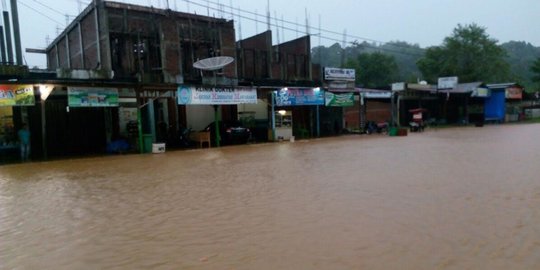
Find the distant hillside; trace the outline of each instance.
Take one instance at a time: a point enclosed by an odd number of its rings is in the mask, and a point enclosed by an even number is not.
[[[536,47],[529,43],[522,41],[509,41],[500,45],[507,51],[507,62],[510,64],[512,72],[516,81],[524,85],[528,90],[532,90],[533,85],[531,81],[532,74],[530,68],[532,64],[540,55],[540,47]]]
[[[412,82],[422,78],[421,72],[417,68],[416,63],[423,55],[424,49],[415,44],[399,41],[385,43],[381,45],[364,42],[355,44],[345,48],[345,63],[349,59],[355,58],[362,53],[368,53],[379,52],[393,56],[395,59],[399,69],[399,80]],[[506,60],[510,64],[512,75],[515,81],[523,85],[529,90],[533,90],[534,86],[531,80],[530,66],[540,55],[540,47],[536,47],[529,43],[522,41],[510,41],[500,45],[507,51],[507,56]],[[340,67],[342,62],[342,48],[338,42],[329,47],[316,47],[312,49],[312,59],[313,63],[319,63],[323,66],[334,67]]]
[[[422,57],[424,50],[416,44],[411,44],[400,41],[395,41],[379,45],[367,42],[357,43],[351,46],[345,47],[345,57],[344,62],[346,63],[348,59],[356,59],[361,53],[370,53],[379,52],[390,55],[394,57],[399,69],[398,74],[398,80],[403,81],[415,81],[422,76],[416,65],[416,61]],[[324,67],[340,67],[342,62],[342,47],[337,42],[329,47],[316,47],[312,49],[312,59],[313,63],[320,63]]]

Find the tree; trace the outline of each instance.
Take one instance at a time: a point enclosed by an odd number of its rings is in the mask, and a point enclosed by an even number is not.
[[[368,88],[374,88],[387,86],[394,82],[398,71],[398,67],[395,61],[394,57],[377,52],[373,53],[361,53],[355,60],[350,58],[345,67],[356,69],[356,83]]]
[[[463,26],[458,24],[451,36],[446,37],[442,45],[428,48],[424,57],[419,60],[417,64],[425,79],[432,82],[436,81],[438,77],[453,76],[458,76],[460,81],[465,82],[482,81],[488,83],[501,82],[510,78],[510,71],[508,63],[505,60],[506,53],[504,49],[497,45],[497,40],[490,38],[486,31],[486,29],[475,24],[467,25]]]
[[[530,68],[531,72],[533,72],[532,81],[538,84],[540,84],[540,57],[538,58],[537,58],[535,62],[534,62]]]

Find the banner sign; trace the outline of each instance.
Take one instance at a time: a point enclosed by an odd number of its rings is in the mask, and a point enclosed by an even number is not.
[[[454,77],[444,77],[438,78],[438,89],[455,89],[458,83],[458,77]]]
[[[378,92],[367,92],[363,93],[365,98],[382,99],[387,99],[391,98],[392,94],[391,92],[385,91],[382,91]]]
[[[102,88],[80,87],[68,87],[68,107],[116,107],[119,105],[118,98],[118,90],[115,88]]]
[[[0,106],[31,106],[35,105],[35,99],[34,94],[33,85],[0,85]]]
[[[505,89],[505,98],[508,99],[522,99],[522,95],[523,89],[519,87],[510,87]]]
[[[354,69],[350,69],[336,68],[325,67],[324,70],[324,79],[327,80],[349,81],[355,81],[355,71]]]
[[[337,93],[325,92],[325,106],[334,107],[346,107],[353,106],[354,104],[354,93]]]
[[[392,91],[401,91],[405,90],[405,84],[404,82],[401,82],[397,83],[392,83],[391,88]]]
[[[179,86],[177,90],[177,96],[178,104],[183,105],[215,105],[238,104],[257,104],[257,92],[255,88],[244,88],[222,87],[211,87],[207,88],[203,87],[183,86]]]
[[[319,88],[309,89],[310,88],[302,89],[283,88],[276,92],[276,106],[290,106],[313,105],[325,105],[324,95],[324,91]]]
[[[473,97],[489,97],[490,95],[490,90],[487,88],[480,87],[476,89],[471,93],[472,98]]]

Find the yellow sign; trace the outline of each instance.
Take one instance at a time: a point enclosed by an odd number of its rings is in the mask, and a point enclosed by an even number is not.
[[[35,99],[34,94],[33,85],[0,85],[0,106],[33,106],[35,103]]]

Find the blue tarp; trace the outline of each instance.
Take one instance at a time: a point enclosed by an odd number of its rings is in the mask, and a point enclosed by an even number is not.
[[[485,119],[488,120],[498,120],[503,121],[505,117],[505,89],[491,89],[491,96],[487,98],[486,97],[484,109]]]

